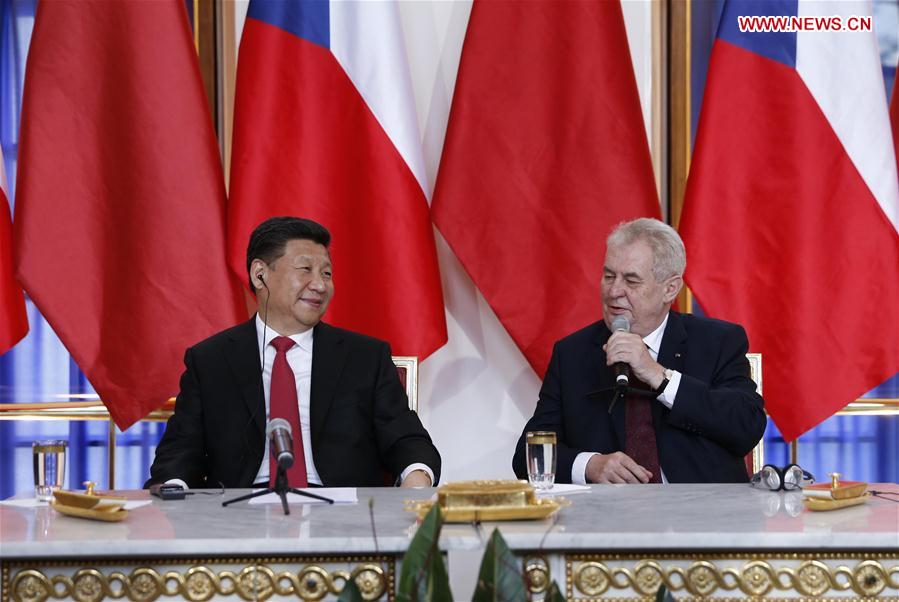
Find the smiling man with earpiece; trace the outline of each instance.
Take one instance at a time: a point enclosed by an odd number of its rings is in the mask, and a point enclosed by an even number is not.
[[[411,411],[386,342],[326,324],[322,320],[334,292],[328,230],[314,221],[292,217],[277,217],[265,221],[252,232],[247,252],[247,268],[250,285],[258,298],[259,312],[249,321],[215,335],[188,349],[175,411],[166,428],[145,486],[165,482],[194,487],[237,487],[268,486],[274,478],[277,464],[266,434],[266,425],[276,418],[291,426],[277,429],[280,437],[291,434],[294,459],[287,473],[290,487],[325,486],[380,486],[392,477],[402,486],[429,486],[437,484],[441,466],[440,455],[415,412]]]

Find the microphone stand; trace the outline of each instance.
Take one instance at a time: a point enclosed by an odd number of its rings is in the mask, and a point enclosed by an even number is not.
[[[290,487],[288,481],[286,474],[286,468],[279,464],[277,468],[277,474],[274,487],[270,487],[266,489],[254,492],[223,502],[221,506],[226,506],[233,503],[250,499],[271,493],[277,493],[281,500],[283,510],[285,515],[290,514],[286,496],[288,492],[303,496],[320,500],[331,504],[335,503],[332,499],[305,491]]]

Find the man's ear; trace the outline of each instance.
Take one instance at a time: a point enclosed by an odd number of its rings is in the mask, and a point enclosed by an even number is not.
[[[673,303],[683,286],[683,276],[677,275],[669,278],[664,285],[664,301],[667,303]]]
[[[265,279],[267,272],[267,264],[260,259],[254,259],[251,263],[250,268],[251,280],[254,287],[257,291],[265,288]]]

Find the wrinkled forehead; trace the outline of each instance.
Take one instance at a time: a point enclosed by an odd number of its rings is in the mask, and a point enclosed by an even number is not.
[[[641,239],[630,243],[614,244],[607,247],[604,263],[604,269],[617,272],[650,272],[653,267],[653,255],[651,247]]]

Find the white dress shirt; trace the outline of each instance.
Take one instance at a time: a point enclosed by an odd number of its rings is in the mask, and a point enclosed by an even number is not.
[[[312,484],[322,485],[322,481],[315,467],[311,444],[311,430],[310,407],[311,374],[313,347],[313,328],[290,337],[296,344],[286,352],[287,361],[295,376],[298,397],[299,411],[308,482]],[[282,336],[266,325],[257,313],[256,318],[257,337],[259,344],[266,412],[268,418],[270,409],[269,403],[271,376],[276,350],[271,344],[272,339]],[[263,460],[254,483],[269,482],[270,474],[269,458],[270,446],[266,443]],[[413,463],[404,469],[400,476],[400,483],[414,470],[424,470],[434,484],[434,474],[431,468],[422,463]],[[265,340],[263,346],[263,331],[265,331]]]
[[[572,484],[586,484],[586,466],[592,456],[601,454],[595,452],[581,452],[576,456],[572,466]],[[651,333],[643,339],[653,360],[657,360],[668,319],[667,313],[661,324]],[[672,376],[663,392],[656,399],[671,410],[681,381],[681,373],[672,369]],[[660,466],[662,483],[668,483],[667,479]]]
[[[289,336],[296,344],[286,352],[286,359],[295,377],[299,409],[300,425],[308,482],[312,484],[322,485],[312,456],[311,439],[310,404],[311,378],[313,344],[313,328],[304,332]],[[273,365],[277,350],[271,345],[271,341],[281,335],[266,325],[257,313],[256,320],[257,338],[260,351],[260,355],[266,416],[270,417],[270,389]],[[270,446],[266,443],[263,458],[254,483],[269,482],[270,474],[269,458]],[[296,432],[292,435],[296,443]]]

